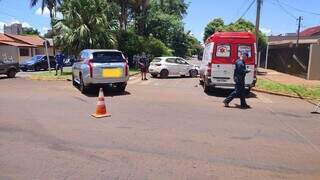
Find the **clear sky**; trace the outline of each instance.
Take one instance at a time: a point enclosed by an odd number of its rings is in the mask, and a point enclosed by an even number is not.
[[[316,15],[309,13],[302,12],[296,9],[303,10],[320,14],[320,0],[279,0],[282,7],[278,5],[278,0],[263,0],[263,2],[261,17],[261,30],[270,34],[277,34],[289,32],[295,32],[297,28],[297,22],[295,19],[299,16],[303,16],[302,26],[302,30],[311,26],[320,25],[320,15]],[[236,21],[246,10],[253,0],[189,0],[189,5],[188,14],[185,16],[184,21],[186,26],[186,30],[190,30],[200,41],[202,38],[204,28],[209,21],[217,17],[221,17],[227,23]],[[49,15],[47,10],[41,15],[40,7],[30,8],[29,0],[0,0],[0,30],[1,32],[4,24],[10,24],[14,22],[21,22],[25,26],[31,26],[37,28],[42,34],[50,27],[49,22]],[[254,4],[248,12],[243,17],[255,23],[255,14],[256,4]]]

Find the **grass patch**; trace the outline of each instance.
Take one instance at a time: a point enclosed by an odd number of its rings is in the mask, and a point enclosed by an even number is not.
[[[71,70],[64,70],[64,71],[61,76],[60,73],[60,71],[58,71],[58,74],[59,75],[55,76],[55,70],[52,70],[51,73],[48,71],[32,74],[31,79],[42,80],[65,80],[69,79],[71,80],[72,76],[71,78],[72,73]]]
[[[274,92],[287,94],[292,95],[301,96],[299,97],[315,99],[320,99],[320,87],[307,87],[300,85],[292,85],[284,84],[268,80],[264,79],[258,79],[256,86],[257,88]]]
[[[140,72],[140,69],[131,67],[129,69],[129,75],[133,75]]]
[[[61,76],[60,73],[60,71],[58,71],[58,75],[56,77],[55,74],[55,70],[52,70],[51,73],[48,71],[37,73],[35,73],[31,75],[31,79],[38,80],[71,80],[72,78],[72,71],[71,69],[67,69],[66,71],[65,69]],[[130,69],[129,74],[132,75],[137,73],[140,71],[137,69]]]

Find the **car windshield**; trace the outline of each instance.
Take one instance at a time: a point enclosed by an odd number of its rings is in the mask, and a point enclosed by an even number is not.
[[[40,60],[43,56],[41,55],[37,55],[35,56],[34,56],[30,59],[26,61],[32,62],[35,62]]]
[[[125,58],[124,60],[122,53],[118,52],[96,52],[94,53],[93,54],[93,62],[98,63],[106,63],[121,62],[125,62]]]

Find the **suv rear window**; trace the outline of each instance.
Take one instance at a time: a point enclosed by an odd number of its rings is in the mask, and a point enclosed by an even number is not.
[[[153,62],[160,62],[161,60],[161,58],[156,58],[151,61]]]
[[[98,63],[106,63],[121,62],[125,62],[125,58],[124,60],[122,53],[118,52],[94,52],[93,55],[93,62]]]

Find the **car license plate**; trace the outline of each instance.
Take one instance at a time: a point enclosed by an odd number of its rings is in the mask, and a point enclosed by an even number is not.
[[[117,78],[122,77],[123,71],[121,68],[109,68],[107,69],[103,69],[102,74],[103,77],[108,78]]]

